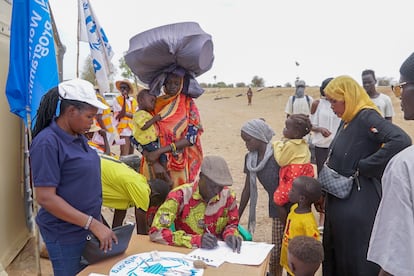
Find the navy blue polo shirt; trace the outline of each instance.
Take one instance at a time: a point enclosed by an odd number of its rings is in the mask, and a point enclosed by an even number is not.
[[[100,220],[102,197],[102,187],[101,182],[100,159],[96,152],[88,146],[86,137],[80,135],[74,136],[69,134],[60,128],[56,123],[54,118],[50,126],[41,131],[33,140],[30,149],[30,159],[32,171],[33,181],[35,187],[56,187],[56,194],[61,197],[73,207],[88,215],[92,215],[95,219]],[[89,232],[81,227],[64,221],[56,217],[43,208],[40,208],[36,218],[37,223],[44,239],[50,241],[58,240],[62,243],[78,242],[86,237]]]

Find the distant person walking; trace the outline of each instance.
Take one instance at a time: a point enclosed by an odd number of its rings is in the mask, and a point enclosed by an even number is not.
[[[295,95],[289,97],[288,101],[285,108],[285,111],[288,117],[293,114],[302,114],[309,115],[310,113],[311,107],[313,100],[314,99],[310,96],[305,94],[305,92],[306,84],[304,80],[297,80],[295,83],[296,90],[295,91]]]
[[[253,92],[251,88],[252,87],[249,87],[247,93],[246,92],[248,100],[248,105],[251,105],[252,103]]]
[[[370,98],[378,108],[385,119],[392,121],[392,117],[394,116],[394,112],[392,102],[389,96],[386,95],[377,91],[376,90],[376,85],[377,81],[375,75],[375,71],[368,69],[362,72],[362,80],[363,86],[365,90],[368,94]]]

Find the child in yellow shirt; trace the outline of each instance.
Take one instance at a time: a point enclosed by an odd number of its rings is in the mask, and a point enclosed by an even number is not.
[[[273,143],[274,155],[275,159],[280,166],[279,175],[279,184],[273,195],[273,199],[276,204],[278,210],[279,218],[284,222],[286,221],[286,217],[290,206],[288,194],[292,186],[292,182],[296,177],[304,175],[312,177],[314,176],[314,168],[310,162],[311,158],[309,147],[304,137],[310,133],[312,126],[309,117],[304,114],[292,114],[286,119],[282,139]]]
[[[152,113],[154,111],[156,96],[150,94],[148,89],[143,89],[138,93],[137,98],[139,109],[133,116],[133,135],[131,139],[132,144],[136,147],[139,152],[143,153],[144,151],[151,152],[156,150],[160,148],[158,137],[158,132],[155,123],[161,119],[159,113],[153,116]],[[161,154],[159,160],[162,165],[166,167],[167,159],[166,154]]]
[[[290,269],[288,263],[288,244],[294,237],[302,235],[309,236],[319,240],[320,234],[317,227],[317,223],[311,209],[312,204],[319,200],[322,194],[321,184],[313,177],[304,176],[300,176],[293,181],[291,190],[289,192],[289,199],[293,204],[287,218],[285,229],[282,241],[280,263],[290,275],[294,275]]]

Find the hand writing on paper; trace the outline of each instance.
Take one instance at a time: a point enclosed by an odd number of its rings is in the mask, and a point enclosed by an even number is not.
[[[212,249],[218,246],[218,241],[216,237],[212,234],[208,233],[204,233],[202,236],[201,241],[201,248]]]
[[[232,235],[227,235],[225,239],[225,243],[231,248],[232,248],[233,252],[241,253],[240,252],[241,246],[242,245],[242,241],[241,237]]]

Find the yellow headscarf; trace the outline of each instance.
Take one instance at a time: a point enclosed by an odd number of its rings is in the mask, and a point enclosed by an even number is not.
[[[335,78],[328,84],[324,90],[325,93],[328,97],[338,101],[345,101],[345,110],[341,118],[348,124],[361,110],[366,109],[372,109],[376,110],[380,114],[381,114],[379,110],[369,97],[367,93],[362,86],[359,85],[355,80],[348,76],[340,76]]]

